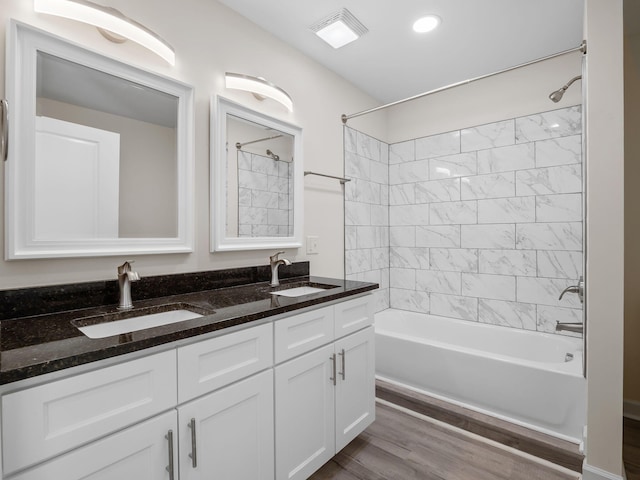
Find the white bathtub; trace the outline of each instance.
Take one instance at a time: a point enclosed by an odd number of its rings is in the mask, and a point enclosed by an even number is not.
[[[376,351],[376,372],[378,377],[472,409],[577,443],[581,443],[586,412],[586,382],[582,374],[582,339],[545,334],[393,309],[387,309],[375,315]],[[570,353],[574,358],[566,361]]]

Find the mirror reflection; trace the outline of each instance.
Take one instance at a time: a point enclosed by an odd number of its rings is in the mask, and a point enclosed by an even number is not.
[[[227,207],[226,224],[226,236],[234,238],[251,237],[292,237],[294,233],[294,136],[279,130],[259,124],[231,114],[226,115],[226,144],[227,156],[226,203]]]
[[[37,51],[35,160],[34,235],[35,240],[55,240],[111,238],[153,238],[176,237],[178,233],[177,135],[178,97],[44,52]]]

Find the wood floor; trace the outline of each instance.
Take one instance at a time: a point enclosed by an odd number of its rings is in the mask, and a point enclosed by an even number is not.
[[[624,418],[624,431],[623,454],[624,463],[626,472],[627,480],[640,480],[640,421]]]
[[[423,419],[378,402],[376,410],[377,419],[373,424],[310,478],[314,480],[517,480],[574,480],[579,478],[579,474],[565,469],[552,467],[546,463],[538,463],[531,458],[490,442],[485,442],[477,436],[452,427]]]

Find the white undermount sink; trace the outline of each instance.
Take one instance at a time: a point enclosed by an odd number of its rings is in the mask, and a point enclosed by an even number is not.
[[[204,315],[187,309],[178,304],[175,306],[168,306],[169,310],[150,313],[148,309],[143,309],[139,312],[122,312],[83,319],[74,322],[75,326],[88,337],[94,339],[118,335],[161,326],[201,317]],[[109,320],[118,316],[124,316],[128,317],[118,320]]]
[[[270,293],[273,295],[278,295],[288,297],[297,297],[325,291],[326,289],[308,286],[300,286],[302,287],[297,287],[284,290],[276,291]]]

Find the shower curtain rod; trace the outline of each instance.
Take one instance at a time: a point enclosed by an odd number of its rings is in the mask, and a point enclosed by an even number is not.
[[[417,99],[436,93],[467,84],[483,79],[524,67],[554,58],[578,51],[586,55],[586,40],[583,40],[580,46],[556,53],[501,70],[444,86],[406,98],[366,110],[349,115],[343,114],[341,118],[343,124],[346,124],[348,120],[357,117],[371,113]]]
[[[276,135],[255,140],[242,143],[238,142],[235,145],[237,149],[241,149],[243,146],[251,144],[268,140],[282,137],[282,134],[278,134],[280,135]]]

